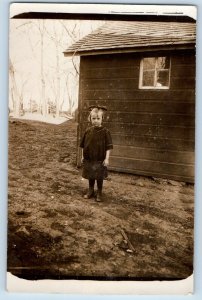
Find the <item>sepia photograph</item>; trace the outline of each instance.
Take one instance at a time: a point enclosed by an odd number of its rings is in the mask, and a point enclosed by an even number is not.
[[[194,238],[195,104],[196,60],[196,7],[165,6],[137,5],[124,6],[108,5],[62,5],[19,4],[10,5],[9,36],[9,89],[8,112],[9,116],[8,197],[8,231],[7,270],[10,277],[31,281],[51,280],[56,281],[67,280],[102,282],[150,282],[163,281],[179,283],[189,278],[193,281]]]

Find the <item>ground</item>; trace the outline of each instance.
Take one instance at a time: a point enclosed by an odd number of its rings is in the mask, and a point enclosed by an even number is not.
[[[83,195],[87,187],[87,182],[81,178],[81,172],[76,166],[76,122],[70,120],[58,125],[26,120],[17,120],[12,118],[9,122],[9,179],[8,202],[8,271],[20,277],[30,279],[50,278],[59,279],[63,278],[104,279],[132,279],[137,280],[166,279],[170,280],[185,278],[192,274],[193,258],[193,229],[194,189],[193,185],[169,180],[110,172],[109,177],[104,183],[104,201],[100,203],[96,202],[92,199],[84,199]]]

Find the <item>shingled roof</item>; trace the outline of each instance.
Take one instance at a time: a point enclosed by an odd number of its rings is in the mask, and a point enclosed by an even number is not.
[[[196,29],[196,23],[170,22],[161,22],[139,21],[107,21],[104,25],[93,32],[84,37],[64,51],[65,56],[78,55],[85,55],[101,53],[105,53],[125,51],[129,52],[132,51],[140,51],[140,49],[147,47],[151,48],[168,47],[174,47],[176,48],[185,45],[188,47],[195,47],[196,37],[195,33]]]

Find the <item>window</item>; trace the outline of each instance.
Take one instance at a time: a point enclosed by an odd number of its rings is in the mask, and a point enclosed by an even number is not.
[[[140,69],[140,75],[139,88],[152,89],[168,89],[169,87],[170,75],[170,58],[168,57],[146,57],[148,58],[144,58],[141,60]]]

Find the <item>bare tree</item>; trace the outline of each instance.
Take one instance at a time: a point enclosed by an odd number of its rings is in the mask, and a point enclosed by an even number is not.
[[[53,28],[52,32],[48,31],[46,27],[46,33],[49,39],[54,43],[56,58],[56,63],[55,67],[56,75],[56,85],[54,85],[54,81],[52,84],[51,87],[56,89],[54,90],[53,91],[55,96],[56,112],[56,117],[59,117],[60,99],[60,59],[60,51],[62,35],[58,34],[58,30],[57,32],[56,27],[55,21],[53,24]]]
[[[13,110],[15,118],[20,116],[20,100],[21,100],[19,95],[18,88],[16,82],[15,70],[11,59],[9,59],[9,73],[11,81],[10,80],[10,85],[11,93],[13,104]],[[11,85],[12,83],[12,87]]]
[[[63,57],[63,50],[84,36],[88,31],[92,31],[98,24],[92,25],[92,27],[86,26],[88,27],[82,26],[79,20],[72,21],[56,20],[46,21],[48,20],[30,20],[21,22],[19,26],[15,27],[18,33],[23,33],[23,38],[26,39],[26,45],[28,45],[29,49],[26,53],[26,58],[32,67],[34,61],[36,64],[33,69],[36,71],[34,80],[39,78],[40,88],[38,92],[33,86],[30,80],[30,85],[33,90],[33,96],[39,106],[40,111],[45,117],[48,112],[48,99],[54,109],[55,109],[57,118],[61,109],[67,104],[72,115],[73,110],[77,104],[78,97],[79,59],[76,55],[69,59]],[[18,85],[19,83],[19,75],[15,76],[15,71],[11,68],[10,72],[13,84],[11,91],[11,99],[13,103],[16,97],[18,100],[14,108],[19,116],[20,110],[20,100],[22,103],[24,88],[27,82],[25,80],[21,85],[21,89]],[[20,66],[22,70],[23,57],[21,58]],[[66,97],[61,93],[65,89],[66,91]],[[16,82],[14,81],[15,77],[18,79]],[[30,99],[29,95],[26,99]]]
[[[27,35],[26,36],[29,42],[32,54],[35,60],[37,60],[37,56],[35,52],[36,47],[39,43],[40,45],[40,56],[39,60],[40,68],[40,77],[41,87],[40,106],[39,104],[41,113],[45,116],[47,113],[47,107],[45,93],[45,82],[44,61],[44,48],[45,28],[45,21],[43,20],[39,20],[35,21],[31,20],[32,21],[27,21],[20,25],[15,28],[23,33]],[[35,44],[32,42],[32,38],[33,28],[36,28],[40,35],[39,39]],[[16,103],[17,107],[21,104]],[[14,91],[15,93],[15,89],[14,87]],[[16,87],[17,89],[17,84]]]
[[[38,24],[38,29],[40,33],[40,56],[41,64],[40,62],[41,69],[40,67],[41,87],[41,97],[40,101],[42,109],[42,115],[45,116],[46,116],[47,112],[47,107],[45,93],[45,87],[44,70],[44,42],[45,26],[45,22],[44,20],[40,20]]]
[[[9,58],[9,65],[10,83],[10,88],[11,96],[13,107],[13,112],[15,117],[19,117],[22,113],[23,111],[23,107],[24,91],[25,87],[29,80],[28,76],[24,78],[23,74],[18,75],[18,79],[20,78],[20,80],[18,80],[18,84],[16,82],[16,78],[15,74],[16,72],[12,61]]]
[[[55,71],[56,74],[55,79],[56,83],[55,85],[53,81],[51,85],[53,89],[53,87],[55,87],[55,91],[54,93],[55,97],[56,109],[56,117],[59,117],[59,113],[60,109],[62,106],[60,105],[61,99],[61,77],[64,76],[64,72],[60,62],[60,56],[64,48],[64,36],[66,41],[68,35],[70,43],[70,44],[76,41],[76,37],[78,40],[78,34],[79,30],[78,23],[74,24],[73,28],[68,28],[64,22],[64,21],[59,20],[61,21],[54,22],[53,25],[53,29],[51,32],[46,29],[46,33],[49,38],[53,43],[55,48],[55,56],[56,60]],[[66,75],[71,73],[65,68],[65,77],[69,75]],[[64,99],[63,97],[63,101],[64,103]],[[68,34],[67,36],[66,33]],[[69,99],[71,98],[70,96]]]
[[[67,73],[65,78],[66,90],[68,98],[69,112],[72,117],[73,113],[73,109],[75,108],[76,102],[76,97],[75,92],[78,91],[78,80],[77,76],[79,76],[74,72],[75,73],[71,72]],[[71,89],[70,87],[71,85]]]

